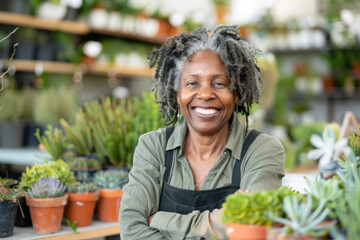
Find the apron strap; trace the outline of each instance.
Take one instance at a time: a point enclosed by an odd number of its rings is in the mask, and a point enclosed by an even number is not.
[[[257,137],[261,132],[258,131],[254,129],[252,129],[246,138],[244,142],[242,147],[241,156],[239,160],[237,159],[235,163],[235,165],[233,169],[232,180],[232,185],[237,185],[240,183],[241,175],[241,165],[244,157],[249,147],[252,143]]]
[[[168,179],[170,174],[170,172],[172,165],[173,154],[173,150],[168,150],[166,151],[165,152],[165,165],[166,169],[164,177],[164,182],[168,183]],[[167,144],[167,143],[174,130],[174,125],[171,126],[166,128],[166,140],[165,149]]]

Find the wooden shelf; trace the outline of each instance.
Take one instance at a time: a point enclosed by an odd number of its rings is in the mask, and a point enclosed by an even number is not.
[[[114,73],[119,76],[139,77],[152,78],[153,74],[153,70],[152,70],[147,67],[139,67],[139,68],[123,66],[112,66],[108,63],[95,63],[91,65],[82,65],[83,72],[86,73],[102,75],[107,75],[110,71]],[[45,61],[31,60],[27,60],[13,59],[11,64],[17,71],[34,72],[36,67],[41,64],[44,72],[58,73],[63,74],[72,74],[76,71],[78,67],[74,64],[65,62]],[[8,67],[8,60],[1,60],[4,67]]]
[[[89,239],[114,235],[118,235],[120,232],[120,227],[118,222],[109,223],[107,222],[101,222],[93,220],[92,224],[87,227],[78,227],[77,230],[80,234],[77,234],[72,231],[70,227],[62,225],[60,230],[58,233],[48,234],[36,234],[32,227],[27,227],[23,228],[15,227],[12,235],[7,239],[16,240],[28,240],[32,239],[55,240],[59,240],[68,239],[66,240]]]
[[[35,28],[49,30],[58,30],[70,33],[77,34],[88,34],[90,31],[90,27],[85,23],[70,21],[47,20],[27,15],[0,11],[0,23],[18,26],[34,27]]]
[[[119,37],[136,40],[149,43],[160,44],[166,40],[168,36],[148,37],[136,34],[127,33],[119,31],[115,31],[104,29],[93,28],[86,23],[75,21],[50,20],[22,14],[10,13],[11,12],[0,11],[0,24],[5,24],[17,26],[21,26],[30,27],[47,30],[58,30],[74,34],[83,35],[91,34],[92,33],[105,35]]]

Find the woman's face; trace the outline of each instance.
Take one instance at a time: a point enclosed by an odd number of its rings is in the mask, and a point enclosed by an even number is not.
[[[177,103],[179,104],[181,113],[185,118],[190,128],[202,134],[210,135],[218,132],[222,129],[228,127],[228,121],[232,114],[235,104],[239,98],[229,91],[228,87],[230,83],[227,77],[225,67],[219,55],[209,50],[202,50],[190,56],[190,61],[186,60],[180,78],[179,89],[177,93]]]

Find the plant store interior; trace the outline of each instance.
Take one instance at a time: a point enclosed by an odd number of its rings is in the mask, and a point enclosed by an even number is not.
[[[0,6],[0,178],[0,201],[3,193],[1,189],[13,180],[14,189],[21,185],[30,192],[33,185],[44,173],[48,177],[55,174],[70,183],[74,180],[85,184],[90,178],[102,178],[101,174],[116,168],[122,170],[107,177],[122,186],[128,181],[125,173],[131,169],[134,150],[140,135],[163,127],[163,119],[152,92],[154,69],[150,69],[147,57],[152,49],[160,47],[169,37],[201,27],[210,29],[219,24],[238,24],[241,37],[261,50],[257,63],[261,70],[262,92],[259,103],[251,108],[249,126],[279,139],[285,150],[285,175],[281,184],[310,197],[317,186],[317,197],[332,193],[340,198],[357,199],[357,203],[341,212],[328,208],[337,217],[336,227],[328,231],[325,239],[360,239],[360,226],[343,230],[345,223],[360,221],[360,15],[360,0],[196,0],[2,0]],[[99,209],[107,207],[98,203],[92,206],[92,219],[82,225],[70,216],[70,207],[65,208],[65,217],[56,229],[43,232],[24,220],[22,210],[18,209],[14,217],[15,226],[0,236],[10,239],[119,239],[118,216],[103,216]],[[352,187],[355,196],[347,192],[351,160],[355,165]],[[337,201],[324,203],[318,199],[313,205],[339,206]],[[51,185],[65,183],[52,179]],[[74,192],[79,191],[80,186],[73,186]],[[338,171],[347,169],[343,175]],[[14,209],[22,204],[16,203]]]

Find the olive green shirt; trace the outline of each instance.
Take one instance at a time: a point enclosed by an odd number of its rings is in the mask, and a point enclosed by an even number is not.
[[[186,215],[175,213],[158,211],[158,209],[165,170],[165,145],[166,139],[165,128],[142,135],[139,139],[139,142],[134,154],[133,165],[129,177],[129,182],[124,187],[119,216],[121,240],[127,240],[144,239],[148,240],[159,239],[211,239],[214,235],[220,239],[226,239],[225,227],[221,220],[222,209],[216,209],[211,212],[207,211],[202,212],[196,211]],[[279,188],[282,184],[282,179],[284,175],[284,149],[281,143],[272,136],[262,133],[255,140],[244,157],[241,167],[241,180],[240,187],[244,190],[248,189],[252,192]],[[233,168],[236,160],[240,158],[244,137],[244,125],[237,120],[233,120],[228,141],[222,153],[210,170],[200,189],[207,190],[222,187],[231,184]],[[193,190],[195,189],[192,172],[183,149],[184,140],[187,130],[187,122],[183,119],[176,126],[166,146],[166,150],[174,149],[172,168],[169,177],[169,184],[178,188]],[[150,227],[148,223],[149,216],[156,213],[152,219]]]

